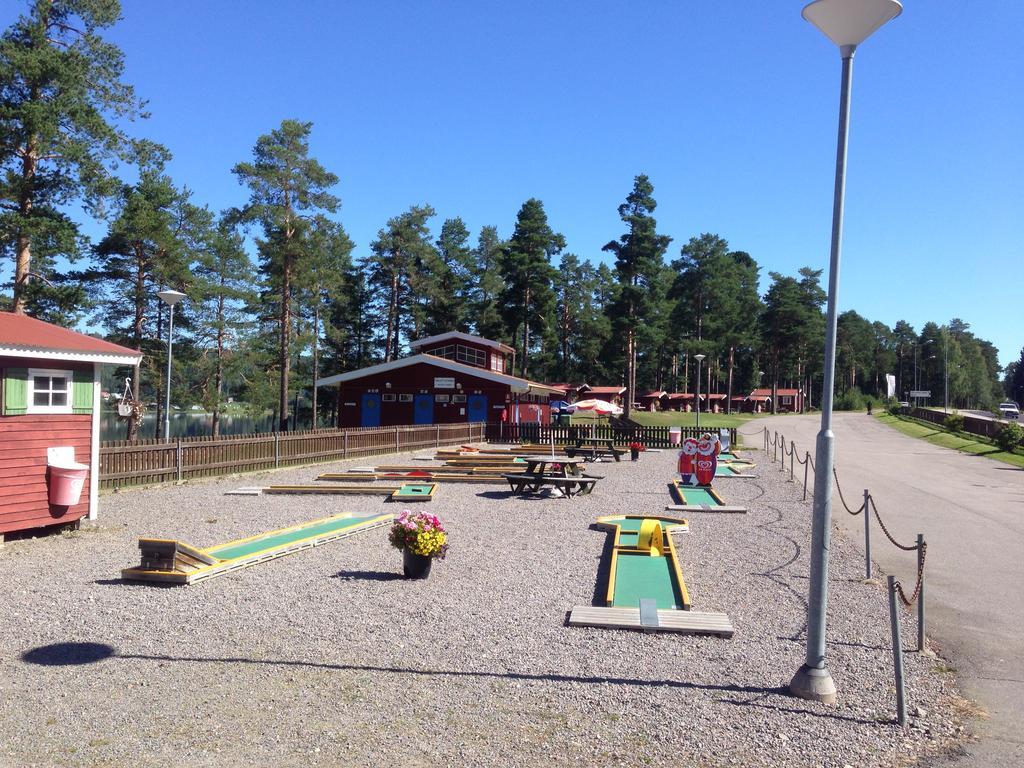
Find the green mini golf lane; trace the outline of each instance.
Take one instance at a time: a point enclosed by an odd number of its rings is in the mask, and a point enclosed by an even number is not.
[[[686,505],[705,506],[720,506],[720,502],[711,493],[707,488],[699,487],[680,487],[680,491],[683,495],[681,502]]]
[[[363,523],[375,516],[365,517],[353,517],[331,520],[316,524],[279,532],[272,532],[248,541],[235,544],[228,543],[207,549],[205,553],[224,560],[229,560],[252,554],[256,552],[286,545],[303,539],[310,538],[346,529]]]
[[[664,556],[651,556],[647,554],[632,554],[619,551],[617,559],[612,607],[638,607],[640,599],[655,599],[658,609],[672,609],[681,610],[683,606],[676,586],[670,557]]]

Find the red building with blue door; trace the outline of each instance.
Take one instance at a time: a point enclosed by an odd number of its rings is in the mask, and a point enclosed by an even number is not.
[[[550,423],[549,396],[560,391],[550,386],[509,375],[515,350],[502,343],[459,332],[450,332],[415,341],[410,345],[413,354],[405,358],[319,379],[316,386],[337,386],[339,427],[363,427],[440,424],[475,422]]]

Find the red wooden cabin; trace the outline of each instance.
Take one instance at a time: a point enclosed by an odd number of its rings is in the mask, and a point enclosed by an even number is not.
[[[563,394],[562,390],[509,375],[504,371],[511,370],[512,348],[498,342],[459,332],[451,332],[419,340],[411,344],[413,354],[405,358],[319,379],[316,386],[338,386],[338,427],[364,427],[461,423],[473,422],[550,423],[550,396]]]
[[[77,522],[84,517],[95,519],[97,512],[99,454],[100,368],[101,364],[134,365],[141,357],[141,353],[22,315],[0,312],[0,511],[0,538],[11,532]],[[89,467],[79,503],[66,506],[49,504],[51,486],[48,453],[50,448],[63,448],[75,462]]]

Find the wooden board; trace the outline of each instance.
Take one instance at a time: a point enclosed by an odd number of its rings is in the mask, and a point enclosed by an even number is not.
[[[721,513],[744,514],[749,510],[745,507],[726,505],[665,505],[665,511],[684,512],[698,512]]]
[[[391,495],[402,487],[397,485],[389,486],[352,485],[322,485],[283,485],[264,487],[263,492],[267,494],[330,494],[343,495],[347,494],[364,495]]]
[[[327,473],[317,476],[317,480],[342,480],[360,482],[370,482],[378,480],[397,481],[405,483],[426,483],[449,482],[480,483],[506,483],[505,478],[499,474],[490,475],[480,474],[451,475],[445,474],[418,476],[384,473]]]
[[[580,627],[592,627],[635,630],[639,631],[670,632],[699,635],[713,635],[725,638],[732,638],[735,630],[728,616],[723,613],[708,613],[691,611],[657,610],[658,626],[642,626],[640,608],[583,606],[576,606],[572,609],[568,622],[569,626]]]

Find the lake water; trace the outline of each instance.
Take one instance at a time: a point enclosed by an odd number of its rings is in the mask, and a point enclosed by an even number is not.
[[[212,435],[212,415],[207,413],[177,412],[171,415],[170,432],[172,438],[205,436]],[[220,420],[220,430],[222,435],[231,435],[273,432],[275,421],[271,413],[261,417],[231,416],[222,416]],[[101,441],[127,439],[127,422],[120,420],[114,412],[103,412],[101,416]],[[155,413],[149,413],[144,415],[139,434],[140,438],[162,437],[164,424],[157,425]],[[301,429],[309,426],[300,425]]]

